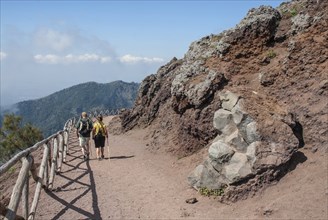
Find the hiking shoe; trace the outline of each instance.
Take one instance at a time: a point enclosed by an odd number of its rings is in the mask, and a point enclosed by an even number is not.
[[[100,158],[99,156],[98,161],[101,161],[101,157]]]
[[[83,155],[83,160],[86,161],[87,160],[87,156],[85,155]]]
[[[102,155],[101,158],[104,159],[104,155]]]

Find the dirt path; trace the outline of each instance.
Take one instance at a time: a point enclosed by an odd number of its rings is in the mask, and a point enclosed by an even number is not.
[[[108,159],[108,152],[106,147],[105,154],[106,158],[101,161],[96,160],[93,145],[91,146],[93,150],[91,160],[83,163],[77,139],[72,133],[70,154],[67,159],[67,164],[63,168],[63,172],[56,178],[55,186],[56,190],[42,194],[42,200],[39,207],[38,218],[50,219],[83,219],[87,218],[98,219],[122,219],[150,218],[154,219],[163,218],[178,218],[191,215],[185,210],[189,205],[184,202],[186,196],[176,193],[183,190],[191,195],[195,194],[194,190],[189,188],[184,178],[176,178],[176,176],[181,176],[181,172],[174,167],[174,159],[168,156],[160,155],[155,155],[147,151],[143,142],[144,131],[140,130],[123,136],[110,136],[110,159]],[[166,168],[169,163],[170,167]]]
[[[327,219],[328,214],[327,207],[328,190],[327,181],[327,153],[320,153],[314,154],[305,150],[303,156],[292,172],[288,174],[275,186],[269,188],[250,199],[232,204],[223,204],[215,201],[214,199],[201,196],[187,185],[186,177],[193,168],[191,166],[193,158],[185,158],[178,160],[167,155],[155,154],[148,151],[144,138],[146,130],[137,130],[123,135],[110,136],[110,161],[108,157],[106,148],[106,158],[101,161],[96,160],[94,148],[91,160],[83,163],[76,136],[72,135],[70,155],[62,173],[56,178],[55,183],[57,190],[42,194],[42,199],[38,209],[37,219],[179,219],[183,218],[202,219],[225,219],[229,218],[258,219],[268,218],[285,219]],[[199,201],[194,204],[186,204],[185,199],[196,197]]]

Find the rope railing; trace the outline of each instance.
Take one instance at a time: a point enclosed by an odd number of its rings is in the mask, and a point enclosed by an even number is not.
[[[22,165],[16,181],[16,183],[13,189],[5,218],[9,220],[14,219],[20,202],[22,202],[22,209],[23,217],[30,220],[34,219],[38,204],[42,187],[51,190],[53,187],[55,179],[55,173],[61,173],[62,163],[66,161],[66,157],[68,149],[68,143],[69,135],[74,125],[73,120],[69,119],[62,130],[54,134],[17,154],[11,159],[0,167],[0,176],[4,174],[19,161],[21,161]],[[33,152],[41,148],[42,146],[44,149],[38,175],[36,172],[37,168],[32,155]],[[29,209],[29,172],[36,183],[36,187],[31,207]]]
[[[0,167],[0,176],[4,174],[19,161],[21,161],[22,165],[16,181],[16,183],[13,189],[5,218],[7,220],[15,219],[17,210],[21,201],[22,203],[22,211],[24,219],[33,220],[35,216],[42,188],[51,190],[54,187],[55,175],[61,172],[62,164],[66,162],[66,156],[68,153],[69,147],[68,145],[69,135],[76,124],[77,118],[75,117],[68,120],[65,124],[63,130],[59,131],[56,133],[28,148],[18,153],[12,158]],[[113,110],[107,110],[93,111],[89,112],[89,117],[95,117],[101,113],[103,116],[116,115],[120,112],[120,109],[115,109]],[[40,148],[43,147],[43,151],[42,160],[39,169],[39,173],[37,173],[37,169],[32,153]],[[31,206],[29,206],[29,172],[31,172],[31,176],[36,183],[36,186]]]

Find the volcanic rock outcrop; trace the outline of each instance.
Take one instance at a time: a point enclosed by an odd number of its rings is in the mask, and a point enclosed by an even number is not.
[[[300,147],[306,147],[315,150],[327,150],[328,142],[327,116],[328,66],[328,1],[297,0],[281,4],[277,9],[265,6],[250,10],[247,15],[236,27],[216,35],[207,36],[191,44],[189,50],[182,59],[173,58],[169,63],[159,69],[157,73],[147,77],[141,84],[134,108],[124,111],[120,116],[122,127],[124,131],[137,127],[148,127],[151,131],[149,149],[170,152],[178,157],[188,156],[208,147],[209,154],[204,163],[198,166],[188,179],[195,188],[204,187],[214,189],[229,187],[225,190],[225,197],[234,200],[255,191],[260,187],[281,177],[287,170],[293,154]]]
[[[278,167],[284,166],[290,159],[293,153],[298,149],[299,141],[288,124],[280,117],[283,115],[267,114],[266,123],[266,128],[272,135],[266,137],[258,131],[258,123],[252,119],[243,106],[245,100],[237,95],[228,91],[220,94],[220,99],[223,107],[214,113],[213,126],[219,131],[219,135],[215,138],[208,150],[209,155],[203,164],[197,166],[193,173],[188,178],[189,183],[198,190],[202,188],[213,190],[219,190],[231,185],[250,179],[258,175],[263,179],[273,179],[280,175]]]

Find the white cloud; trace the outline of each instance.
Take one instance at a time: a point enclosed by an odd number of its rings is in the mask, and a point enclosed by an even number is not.
[[[93,53],[84,53],[86,54],[77,55],[69,54],[62,56],[57,55],[53,54],[48,54],[44,55],[40,54],[35,55],[34,58],[35,62],[43,64],[64,64],[79,63],[98,62],[103,64],[112,61],[112,58],[109,56],[103,56]],[[150,64],[160,63],[164,62],[164,59],[155,57],[153,58],[143,57],[133,56],[129,54],[123,56],[117,59],[122,63],[129,64],[147,63]]]
[[[39,54],[34,56],[34,58],[35,62],[43,64],[62,64],[81,63],[94,62],[107,63],[111,61],[111,57],[107,56],[102,56],[95,54],[91,54],[85,53],[87,54],[75,55],[69,54],[64,56],[60,56],[52,54],[43,55]]]
[[[111,57],[101,57],[100,60],[101,63],[106,63],[111,61]]]
[[[8,55],[4,52],[0,51],[0,60],[4,60],[7,56]]]
[[[50,27],[27,32],[18,29],[12,30],[5,29],[6,31],[1,32],[1,59],[5,59],[7,65],[1,65],[1,78],[0,83],[1,105],[9,105],[23,100],[39,98],[60,90],[67,87],[90,81],[94,81],[102,83],[118,80],[139,82],[145,78],[148,74],[156,72],[160,65],[163,65],[163,59],[155,58],[146,58],[152,56],[139,57],[130,55],[122,57],[118,55],[115,49],[108,40],[101,39],[96,36],[87,35],[77,27],[58,26],[56,29]],[[36,79],[33,83],[27,83],[31,78]],[[43,77],[46,72],[48,77]],[[42,33],[46,34],[43,38]]]
[[[50,29],[47,28],[45,29],[38,30],[35,36],[35,41],[38,46],[42,48],[48,48],[52,49],[56,51],[62,51],[72,46],[73,42],[73,37],[66,33],[60,32]]]
[[[78,61],[85,62],[92,62],[97,61],[101,58],[98,55],[94,54],[82,54],[84,55],[79,55],[77,58]]]
[[[133,56],[129,54],[128,54],[119,58],[120,62],[125,63],[131,64],[140,63],[159,63],[164,62],[164,59],[160,58],[153,58],[143,57]]]
[[[61,58],[55,55],[49,54],[47,55],[35,55],[34,58],[36,62],[41,63],[55,64],[59,62],[60,59]]]

